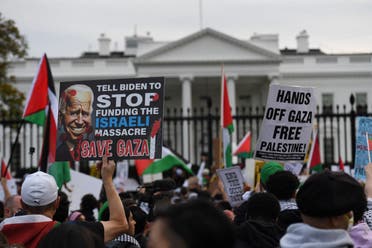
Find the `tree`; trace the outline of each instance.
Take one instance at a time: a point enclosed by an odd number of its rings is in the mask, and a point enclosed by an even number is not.
[[[25,98],[24,94],[21,92],[11,84],[16,79],[12,78],[8,78],[7,71],[9,64],[9,59],[14,58],[24,58],[27,54],[27,43],[25,37],[21,35],[14,21],[9,19],[5,19],[0,12],[0,117],[9,117],[20,118],[23,110],[23,102]]]

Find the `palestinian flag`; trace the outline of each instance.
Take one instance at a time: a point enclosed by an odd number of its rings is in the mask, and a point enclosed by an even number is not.
[[[221,85],[221,119],[222,137],[223,159],[223,165],[227,168],[232,166],[232,154],[231,137],[233,130],[234,132],[233,122],[230,103],[227,88],[227,81],[223,70],[222,68]]]
[[[36,248],[41,239],[51,230],[59,223],[43,215],[24,215],[22,216],[17,216],[5,219],[1,222],[0,226],[0,230],[7,238],[10,245],[15,244],[21,244],[28,248]]]
[[[40,156],[39,163],[40,170],[46,172],[48,165],[55,161],[56,147],[57,120],[58,108],[53,78],[51,72],[48,60],[45,53],[41,59],[38,72],[33,81],[31,89],[27,98],[25,109],[23,115],[23,119],[32,123],[34,123],[44,127],[44,135],[42,151]]]
[[[4,160],[2,158],[1,165],[1,177],[5,177],[8,180],[12,179],[12,177],[9,171],[8,169],[7,171],[7,166]]]
[[[154,159],[137,159],[139,160],[135,160],[135,165],[138,176],[142,176],[143,172],[154,162]]]
[[[307,166],[308,167],[310,172],[313,171],[319,172],[323,170],[323,166],[322,166],[320,153],[319,138],[316,132],[313,139],[313,141],[312,148],[310,152],[309,158]]]
[[[242,158],[252,158],[253,152],[252,154],[251,147],[251,133],[250,130],[240,142],[237,147],[234,153],[234,155],[239,157]]]
[[[185,162],[181,158],[176,155],[169,149],[163,146],[162,151],[162,157],[161,159],[157,159],[153,162],[143,171],[142,175],[153,174],[160,173],[170,169],[176,166],[179,166],[192,175],[194,175],[193,174],[192,170],[188,168]]]
[[[344,171],[344,163],[340,155],[339,158],[339,169],[340,171]]]
[[[62,189],[62,186],[66,183],[70,181],[71,181],[70,166],[70,162],[68,161],[55,161],[55,162],[51,164],[48,168],[48,174],[52,175],[55,179],[56,182],[59,189]]]

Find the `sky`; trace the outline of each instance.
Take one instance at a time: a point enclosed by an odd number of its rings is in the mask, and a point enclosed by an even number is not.
[[[148,33],[157,41],[173,41],[187,36],[204,28],[209,27],[239,39],[248,40],[254,33],[263,34],[279,34],[279,48],[296,48],[296,37],[302,30],[306,30],[309,35],[310,48],[319,48],[328,53],[372,53],[372,0],[0,0],[0,11],[5,18],[14,20],[20,31],[27,39],[29,45],[28,56],[33,57],[39,57],[45,52],[51,57],[69,57],[80,56],[83,51],[96,51],[98,46],[97,39],[102,32],[111,39],[112,49],[117,45],[120,51],[124,49],[124,37],[135,34],[144,35]]]

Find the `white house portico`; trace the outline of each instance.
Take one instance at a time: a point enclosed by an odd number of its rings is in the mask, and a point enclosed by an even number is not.
[[[224,65],[224,69],[228,79],[229,92],[233,111],[235,111],[236,101],[236,85],[242,85],[257,84],[253,87],[247,88],[252,96],[263,93],[254,89],[262,87],[266,89],[268,83],[267,78],[274,73],[279,73],[280,56],[279,51],[275,52],[258,46],[252,43],[239,40],[208,28],[201,31],[174,42],[168,44],[137,57],[134,62],[138,75],[152,75],[165,76],[167,79],[167,85],[173,84],[173,80],[169,81],[170,78],[180,79],[182,83],[181,92],[181,96],[171,95],[173,106],[181,106],[186,109],[192,106],[200,106],[200,97],[207,95],[211,97],[214,104],[219,104],[219,90],[214,90],[219,88],[221,75],[221,66]],[[176,101],[182,98],[182,103]]]

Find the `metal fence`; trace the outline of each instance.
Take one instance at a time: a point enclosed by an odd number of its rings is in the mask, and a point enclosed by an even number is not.
[[[165,110],[163,126],[163,143],[177,153],[192,163],[199,163],[203,152],[209,157],[209,161],[213,161],[213,156],[216,152],[215,148],[218,142],[220,127],[220,114],[219,109],[213,108],[209,105],[205,108],[197,108],[190,110],[184,111],[178,108],[169,108]],[[352,95],[350,102],[350,107],[342,106],[324,106],[321,110],[318,106],[315,118],[318,127],[321,153],[323,163],[328,166],[333,164],[337,164],[340,156],[345,163],[353,166],[355,147],[355,117],[361,115],[368,116],[372,115],[367,113],[367,106],[357,106],[354,111],[354,99]],[[15,149],[11,170],[15,171],[20,168],[26,168],[37,166],[38,155],[41,151],[42,141],[42,128],[33,124],[25,123],[21,129],[18,143],[14,145]],[[260,128],[265,109],[261,107],[247,108],[242,107],[236,109],[233,117],[235,130],[233,140],[237,143],[243,138],[248,131],[251,131],[253,148],[260,132]],[[14,141],[16,136],[19,120],[0,120],[0,157],[9,158]],[[346,110],[351,108],[351,112]]]

